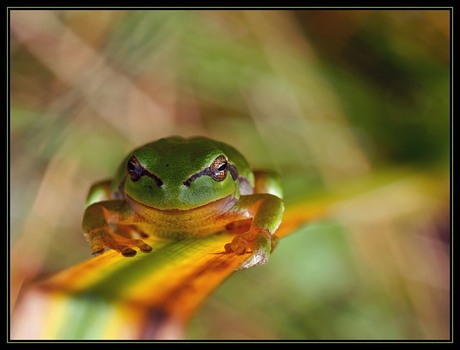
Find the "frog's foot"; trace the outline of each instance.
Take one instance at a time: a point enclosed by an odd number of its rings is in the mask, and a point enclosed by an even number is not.
[[[133,238],[137,237],[146,238],[150,236],[142,230],[138,227],[131,225],[127,225],[123,226],[119,224],[116,230],[116,233],[124,237],[129,238]]]
[[[131,247],[138,247],[142,252],[147,253],[153,249],[150,246],[139,239],[133,239],[124,237],[120,235],[115,234],[110,228],[106,227],[104,228],[100,228],[85,234],[86,237],[91,246],[92,251],[93,255],[97,255],[103,252],[105,248],[110,248],[119,252],[124,256],[129,257],[135,256],[137,252]]]
[[[242,269],[251,267],[257,265],[264,264],[268,262],[271,249],[272,236],[267,230],[261,229],[251,229],[251,230],[235,237],[231,243],[227,243],[224,248],[227,253],[232,252],[240,256],[250,250],[252,253],[251,257],[240,267]]]

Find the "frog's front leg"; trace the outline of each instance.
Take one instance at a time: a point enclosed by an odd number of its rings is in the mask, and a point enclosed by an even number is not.
[[[93,254],[100,254],[106,247],[117,251],[127,257],[136,255],[136,251],[131,247],[137,247],[143,252],[149,252],[153,249],[141,240],[129,238],[118,234],[112,229],[111,225],[132,225],[141,222],[142,218],[137,215],[127,206],[125,201],[121,200],[109,200],[91,204],[85,211],[82,226],[85,236],[90,244],[92,249]]]
[[[241,196],[238,204],[236,210],[240,210],[247,215],[253,218],[248,231],[240,234],[235,237],[232,242],[225,245],[226,252],[233,252],[239,255],[243,254],[249,249],[253,253],[251,257],[241,268],[247,268],[259,264],[263,264],[267,262],[269,257],[272,246],[272,236],[281,222],[284,209],[284,204],[280,198],[271,194],[264,193],[252,195]]]

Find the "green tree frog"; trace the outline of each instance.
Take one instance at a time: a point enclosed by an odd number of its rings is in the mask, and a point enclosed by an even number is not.
[[[87,197],[82,227],[94,255],[100,254],[108,247],[127,257],[136,255],[135,247],[146,254],[153,249],[141,239],[153,235],[159,237],[176,239],[185,238],[198,238],[226,231],[235,234],[232,240],[223,247],[226,253],[240,255],[250,251],[251,255],[242,268],[267,263],[272,247],[273,235],[281,222],[284,209],[280,180],[276,173],[268,171],[252,171],[242,154],[227,144],[203,137],[185,138],[174,136],[146,144],[132,151],[122,162],[112,179],[99,182],[92,186]]]

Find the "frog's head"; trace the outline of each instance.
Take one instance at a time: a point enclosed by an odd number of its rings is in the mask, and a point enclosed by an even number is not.
[[[237,196],[239,192],[239,175],[237,165],[249,168],[243,157],[234,149],[227,145],[202,137],[186,139],[179,137],[169,137],[147,144],[133,151],[128,157],[120,170],[125,172],[124,192],[132,199],[150,207],[163,210],[174,209],[185,210],[197,207],[231,195]]]

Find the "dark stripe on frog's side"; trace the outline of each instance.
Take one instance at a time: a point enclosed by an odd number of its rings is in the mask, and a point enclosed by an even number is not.
[[[128,175],[125,175],[119,185],[116,191],[114,191],[112,195],[113,197],[113,199],[124,199],[124,189],[125,183],[127,176]]]
[[[233,180],[236,181],[236,178],[237,180],[239,176],[236,166],[232,164],[229,164],[228,166],[228,170],[229,170]]]
[[[191,183],[201,176],[210,176],[212,175],[211,171],[209,167],[208,167],[190,177],[183,183],[186,187],[190,187]],[[238,177],[238,172],[236,166],[232,164],[228,164],[228,170],[230,173],[235,182]]]

